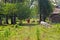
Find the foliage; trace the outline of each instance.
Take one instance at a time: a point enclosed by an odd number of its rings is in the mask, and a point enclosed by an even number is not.
[[[39,1],[40,13],[41,11],[43,15],[44,14],[48,15],[49,14],[53,11],[52,9],[52,5],[49,0],[41,0]],[[44,13],[44,12],[45,12],[46,13]]]
[[[37,18],[38,14],[38,6],[36,4],[35,6],[31,8],[31,18]]]
[[[16,6],[17,4],[16,8],[18,9],[17,12],[18,19],[22,20],[27,18],[30,17],[30,8],[25,5],[22,3],[23,4],[17,3]]]
[[[4,7],[4,3],[0,2],[0,17],[4,17],[2,15],[5,13],[3,11],[5,10],[3,9]]]
[[[11,15],[12,17],[12,14],[15,14],[17,10],[15,6],[15,4],[7,3],[6,2],[4,9],[4,13],[7,14]]]
[[[45,22],[46,17],[48,17],[53,11],[52,5],[50,1],[48,0],[38,0],[40,13],[41,19],[44,19]]]
[[[0,2],[0,14],[4,13],[3,12],[3,3]]]

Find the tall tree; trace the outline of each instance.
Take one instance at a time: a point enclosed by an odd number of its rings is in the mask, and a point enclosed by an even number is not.
[[[46,17],[48,17],[52,11],[53,11],[51,2],[48,0],[38,0],[38,4],[40,13],[40,21],[45,21],[46,19]]]
[[[6,19],[5,21],[7,25],[8,23],[8,15],[10,10],[9,9],[9,5],[7,4],[5,4],[4,10],[4,14]]]
[[[6,22],[8,25],[8,19],[10,16],[11,20],[11,24],[15,24],[16,22],[16,15],[15,17],[16,13],[16,8],[15,4],[11,3],[13,4],[9,3],[6,3],[4,8],[4,12],[6,17]]]
[[[4,5],[1,1],[0,4],[0,26],[2,24],[2,20],[3,10]]]
[[[17,16],[20,21],[21,24],[23,22],[21,21],[27,18],[30,17],[30,8],[26,5],[22,3],[23,4],[20,3],[15,4],[18,6],[16,6],[17,10]]]
[[[16,24],[16,13],[17,15],[16,11],[17,13],[17,9],[15,4],[11,4],[10,7],[10,12],[11,24]]]

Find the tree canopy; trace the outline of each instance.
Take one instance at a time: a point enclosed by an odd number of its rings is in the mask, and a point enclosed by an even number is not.
[[[40,19],[44,21],[45,21],[46,17],[48,17],[51,13],[52,11],[53,13],[53,10],[51,2],[48,0],[38,0],[38,4],[40,13]]]

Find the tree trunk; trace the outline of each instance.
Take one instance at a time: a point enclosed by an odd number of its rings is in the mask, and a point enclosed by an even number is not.
[[[40,23],[42,20],[41,14],[40,13]]]
[[[46,22],[46,17],[43,17],[43,21]]]
[[[8,22],[8,15],[6,15],[6,24],[10,24]]]
[[[40,22],[43,21],[43,18],[41,13],[40,16]]]
[[[45,23],[46,21],[46,15],[43,14],[42,18]]]
[[[11,24],[13,24],[13,17],[11,15]]]
[[[15,15],[11,17],[11,24],[16,24],[16,16]]]
[[[13,21],[14,19],[13,23],[16,24],[16,16],[14,14]]]
[[[22,20],[20,20],[19,25],[22,25]]]
[[[46,16],[44,14],[40,14],[40,22],[43,21],[45,22],[46,20]]]
[[[0,25],[2,25],[2,20],[0,16]]]

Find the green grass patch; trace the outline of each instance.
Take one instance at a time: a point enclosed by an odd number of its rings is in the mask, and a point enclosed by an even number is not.
[[[30,24],[27,24],[23,25],[19,26],[21,25],[11,25],[4,26],[0,26],[0,40],[60,40],[60,35],[59,37],[60,33],[60,25],[58,24],[53,24],[52,27],[48,28],[45,27],[45,26],[34,24],[36,25]],[[17,26],[17,28],[15,27]]]

